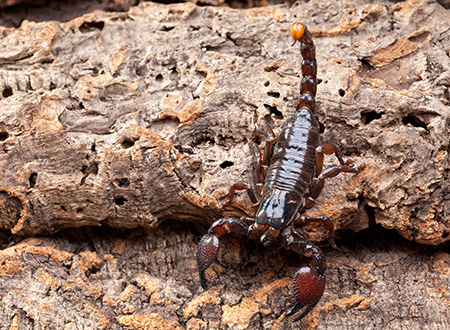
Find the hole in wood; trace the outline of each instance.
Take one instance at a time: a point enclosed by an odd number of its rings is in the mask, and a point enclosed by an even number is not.
[[[345,96],[345,91],[343,89],[339,89],[339,91],[338,91],[340,96],[342,97]]]
[[[383,113],[378,113],[374,111],[370,111],[368,112],[362,112],[361,115],[361,122],[365,125],[369,124],[370,122],[374,120],[379,119],[382,117]]]
[[[279,98],[280,97],[280,93],[278,92],[267,92],[267,95],[275,98]]]
[[[234,163],[230,161],[224,161],[223,163],[219,165],[220,167],[224,169],[228,167],[230,167],[234,165]]]
[[[320,121],[319,123],[319,133],[321,134],[325,131],[325,127]]]
[[[368,205],[365,205],[365,210],[366,210],[369,221],[369,223],[375,223],[375,209],[372,207]]]
[[[6,98],[13,95],[13,91],[11,87],[7,86],[7,88],[6,86],[2,92],[2,96]]]
[[[105,23],[102,21],[97,22],[93,21],[94,22],[86,22],[82,24],[79,28],[80,32],[85,33],[90,32],[95,30],[99,30],[101,31],[104,27]]]
[[[206,144],[215,145],[215,141],[214,138],[208,135],[202,135],[201,137],[200,135],[198,139],[194,141],[194,145],[199,145]]]
[[[273,114],[276,119],[283,119],[283,114],[278,110],[276,106],[272,106],[265,104],[263,105],[269,110],[271,114]]]
[[[279,64],[275,63],[274,64],[265,66],[263,67],[264,71],[269,72],[274,72],[279,68]]]
[[[0,141],[5,141],[9,136],[9,134],[8,133],[4,131],[0,131]]]
[[[124,205],[127,200],[127,199],[122,196],[119,196],[114,199],[114,203],[117,205]]]
[[[129,139],[125,139],[122,143],[121,145],[123,149],[127,149],[133,147],[135,143],[133,140]]]
[[[423,42],[430,36],[430,32],[426,31],[423,32],[419,34],[414,36],[411,36],[407,39],[412,42],[419,43]]]
[[[417,117],[411,115],[407,115],[402,119],[402,123],[405,125],[411,124],[413,127],[421,127],[427,130],[427,126],[422,120]]]
[[[29,184],[30,188],[33,188],[35,186],[37,178],[37,173],[31,173],[30,177],[29,178]]]

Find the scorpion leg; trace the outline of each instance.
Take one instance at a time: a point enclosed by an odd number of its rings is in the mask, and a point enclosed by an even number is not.
[[[305,209],[311,208],[314,204],[315,200],[320,194],[323,188],[326,178],[331,178],[337,176],[340,172],[349,173],[359,173],[366,165],[361,165],[360,167],[356,168],[351,165],[352,161],[350,159],[346,161],[343,160],[341,151],[333,144],[325,144],[327,145],[319,146],[316,150],[316,177],[311,185],[308,190],[310,195],[306,198]],[[330,167],[322,171],[324,155],[329,155],[333,154],[334,153],[338,160],[341,165]]]
[[[273,144],[276,140],[275,135],[271,127],[265,124],[263,128],[262,128],[257,125],[255,130],[254,135],[261,136],[263,136],[265,143],[264,149],[264,153],[259,163],[260,165],[260,170],[262,180],[264,180],[266,176],[269,165],[272,148]]]
[[[254,168],[256,176],[257,181],[256,185],[257,187],[257,191],[260,197],[263,187],[263,179],[261,171],[262,167],[262,158],[261,153],[259,147],[256,143],[249,139],[248,138],[248,142],[253,154],[254,158]]]
[[[246,235],[248,230],[248,224],[244,222],[254,222],[254,220],[250,218],[237,218],[230,217],[226,218],[222,218],[213,223],[206,234],[203,236],[198,245],[196,254],[200,280],[202,288],[206,289],[206,282],[204,272],[216,259],[218,254],[220,244],[219,243],[219,238],[228,233],[234,233],[240,235]]]
[[[322,171],[324,156],[324,155],[328,155],[335,154],[336,158],[337,158],[341,166],[344,165],[350,165],[352,161],[351,160],[347,160],[347,162],[344,162],[341,151],[339,149],[336,145],[332,144],[327,144],[317,147],[316,152],[316,175],[319,175]]]
[[[315,180],[311,193],[308,197],[306,203],[305,208],[311,208],[314,203],[314,201],[320,194],[323,188],[325,181],[325,179],[334,177],[343,172],[346,173],[357,173],[364,168],[364,165],[357,168],[353,167],[350,165],[341,165],[337,166],[333,166],[326,169],[322,171],[322,172]]]
[[[292,283],[292,289],[296,301],[294,305],[286,314],[286,316],[292,315],[302,308],[305,308],[301,314],[293,320],[300,319],[307,315],[315,306],[318,302],[323,294],[326,282],[325,272],[326,268],[326,262],[321,250],[314,244],[301,239],[301,235],[291,228],[289,228],[284,231],[283,236],[287,249],[288,249],[311,259],[310,265],[301,267],[295,274]]]
[[[304,224],[314,222],[318,222],[322,224],[328,231],[328,238],[331,246],[336,249],[337,247],[334,241],[335,231],[333,222],[327,217],[325,216],[313,216],[315,217],[307,216],[300,216],[296,221],[296,223]]]
[[[226,206],[232,203],[234,199],[235,194],[237,190],[246,190],[248,195],[250,199],[253,204],[257,204],[258,200],[253,189],[250,185],[245,182],[241,181],[237,181],[239,182],[234,183],[230,188],[228,196],[228,200],[222,206]]]

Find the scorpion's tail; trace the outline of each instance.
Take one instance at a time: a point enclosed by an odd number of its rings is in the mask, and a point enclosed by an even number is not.
[[[314,113],[315,108],[315,98],[317,86],[317,68],[315,47],[311,35],[306,26],[297,22],[291,26],[291,34],[294,39],[294,45],[298,40],[301,45],[301,53],[303,58],[301,66],[303,79],[302,77],[300,92],[300,98],[297,107],[297,111],[305,107]]]

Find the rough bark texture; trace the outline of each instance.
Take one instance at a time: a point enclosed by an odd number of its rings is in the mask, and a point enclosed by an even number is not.
[[[144,3],[125,12],[93,12],[67,22],[45,21],[40,23],[24,21],[19,28],[0,28],[0,165],[4,172],[0,179],[0,236],[4,249],[0,251],[0,329],[100,329],[294,329],[300,326],[283,317],[292,300],[288,278],[299,264],[298,257],[273,248],[263,249],[234,238],[225,238],[219,260],[207,274],[211,289],[205,292],[199,289],[194,253],[201,231],[221,214],[253,214],[254,209],[243,193],[230,208],[220,208],[232,182],[253,179],[252,161],[246,140],[256,123],[272,125],[276,131],[293,112],[297,101],[301,58],[298,49],[290,47],[289,26],[294,20],[306,23],[313,34],[318,52],[319,76],[317,116],[323,127],[323,141],[339,144],[346,158],[368,165],[362,173],[331,178],[309,215],[328,215],[340,230],[364,231],[354,237],[344,232],[340,251],[325,250],[328,263],[328,285],[320,304],[302,324],[309,329],[447,329],[450,325],[450,256],[446,247],[424,248],[382,228],[393,229],[409,240],[434,246],[450,241],[449,155],[450,81],[450,13],[435,1],[376,2],[317,1],[243,10],[197,6],[191,3],[167,5]],[[315,242],[324,239],[323,228],[309,227],[304,230]],[[157,225],[167,219],[190,222]],[[333,156],[326,163],[335,164]]]

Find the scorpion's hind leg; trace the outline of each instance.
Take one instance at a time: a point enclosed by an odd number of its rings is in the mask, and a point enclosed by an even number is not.
[[[213,223],[206,234],[203,236],[198,245],[196,254],[199,273],[200,281],[202,288],[206,289],[206,282],[204,274],[205,270],[216,260],[218,253],[220,244],[219,243],[219,238],[228,233],[234,233],[240,235],[246,235],[248,230],[248,226],[244,221],[249,221],[252,219],[242,218],[243,219],[229,217],[227,218],[222,218]]]
[[[333,223],[328,217],[324,216],[300,216],[295,220],[295,224],[296,224],[319,223],[323,225],[328,232],[328,239],[330,243],[333,248],[337,249],[337,247],[334,240],[335,234],[334,224]]]
[[[302,308],[305,308],[302,312],[295,320],[301,319],[309,313],[316,305],[322,296],[325,288],[326,280],[325,274],[326,266],[325,259],[321,250],[314,244],[301,239],[301,235],[292,229],[288,228],[283,235],[287,249],[291,250],[310,259],[310,265],[301,267],[294,275],[292,283],[292,289],[296,301],[294,305],[286,314],[286,316],[292,315]]]
[[[327,145],[319,146],[316,150],[316,174],[317,176],[309,188],[309,194],[306,200],[305,209],[311,208],[314,204],[316,199],[320,194],[324,186],[325,180],[328,178],[332,178],[336,176],[341,173],[358,173],[365,168],[364,164],[357,168],[352,166],[352,160],[343,161],[342,154],[340,151],[335,145],[331,144],[325,144]],[[341,165],[330,167],[322,171],[323,165],[324,155],[330,155],[334,153],[340,164]]]
[[[316,148],[316,165],[317,175],[319,175],[322,171],[323,163],[324,159],[324,155],[330,155],[334,154],[338,160],[341,166],[344,165],[351,165],[352,161],[351,160],[347,160],[346,162],[343,160],[342,153],[336,145],[332,144],[325,144]]]

